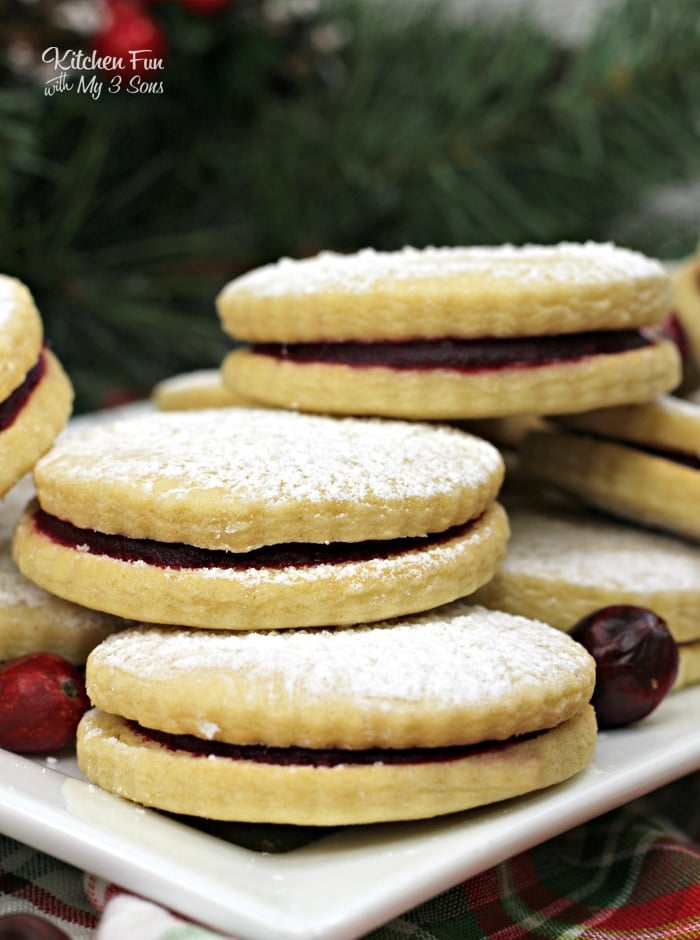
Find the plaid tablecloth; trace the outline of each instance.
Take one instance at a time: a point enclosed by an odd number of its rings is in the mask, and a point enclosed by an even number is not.
[[[447,891],[368,935],[367,940],[529,940],[533,938],[559,938],[569,940],[667,940],[700,938],[700,774],[693,774],[519,855]],[[0,914],[31,912],[48,918],[76,940],[212,940],[222,935],[185,922],[156,905],[122,892],[119,888],[0,835]]]

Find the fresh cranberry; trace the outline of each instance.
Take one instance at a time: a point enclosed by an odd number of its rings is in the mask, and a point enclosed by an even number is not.
[[[73,741],[79,720],[90,705],[81,671],[63,658],[55,654],[42,652],[25,655],[0,664],[0,747],[19,753],[37,753],[61,749]]]
[[[677,645],[664,620],[647,608],[631,605],[612,605],[593,612],[580,620],[571,631],[571,636],[582,644],[596,660],[596,683],[592,700],[600,729],[620,727],[642,719],[653,711],[665,697],[676,679],[679,661]]]

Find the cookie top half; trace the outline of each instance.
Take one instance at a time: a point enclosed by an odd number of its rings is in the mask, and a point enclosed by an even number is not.
[[[516,735],[553,727],[578,713],[590,701],[596,668],[587,651],[566,634],[542,623],[458,602],[422,615],[371,625],[335,629],[254,632],[233,634],[142,627],[111,637],[92,652],[87,665],[87,682],[92,701],[101,709],[139,722],[145,727],[212,740],[284,746],[355,748],[437,746],[504,740]]]
[[[0,401],[4,401],[17,388],[21,385],[29,371],[35,366],[40,355],[43,339],[43,328],[41,319],[28,288],[17,279],[0,274]]]
[[[589,242],[580,244],[414,249],[386,253],[368,249],[349,255],[327,252],[302,260],[284,259],[237,277],[223,288],[216,301],[223,329],[236,338],[257,342],[308,342],[358,340],[404,340],[447,337],[509,337],[632,328],[660,322],[670,309],[671,287],[669,276],[660,263],[637,252],[614,245]]]
[[[43,511],[83,528],[99,532],[241,552],[263,546],[291,542],[347,542],[424,535],[445,530],[479,516],[494,501],[504,476],[501,456],[493,445],[461,431],[443,426],[376,419],[334,418],[268,409],[234,408],[182,413],[154,413],[120,420],[74,433],[59,442],[34,468],[38,499]]]

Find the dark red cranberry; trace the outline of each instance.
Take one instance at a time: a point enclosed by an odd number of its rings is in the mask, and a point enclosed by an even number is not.
[[[679,661],[677,645],[664,620],[647,608],[631,605],[612,605],[593,612],[579,621],[571,631],[571,636],[582,644],[596,660],[596,684],[592,700],[600,728],[615,728],[640,720],[652,712],[664,698],[676,679]]]
[[[86,692],[83,672],[59,655],[45,652],[36,652],[0,663],[0,747],[19,753],[35,753],[60,749],[73,741],[79,720],[91,704]]]
[[[15,913],[0,916],[0,940],[70,940],[69,935],[61,929],[45,918],[29,913]]]

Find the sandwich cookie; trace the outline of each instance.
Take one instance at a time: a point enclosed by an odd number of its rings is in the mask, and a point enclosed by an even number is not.
[[[505,561],[491,582],[475,593],[473,600],[486,606],[543,621],[565,631],[571,630],[579,620],[597,610],[612,605],[633,605],[650,609],[665,621],[679,647],[679,672],[674,685],[675,690],[700,681],[700,548],[683,540],[633,527],[573,506],[512,507],[508,504],[512,533]]]
[[[73,389],[57,358],[44,346],[42,321],[27,287],[16,279],[0,274],[0,496],[4,495],[34,464],[39,457],[46,452],[65,425],[72,409]]]
[[[152,392],[151,398],[154,406],[161,411],[183,410],[252,405],[252,401],[239,394],[228,389],[223,385],[220,368],[213,368],[183,373],[169,377],[156,384]]]
[[[527,436],[520,448],[520,467],[530,476],[555,485],[591,505],[632,521],[694,539],[700,539],[700,406],[671,396],[661,396],[645,405],[618,407],[557,419],[563,429],[550,432],[536,432]]]
[[[76,665],[82,665],[91,649],[111,633],[130,624],[105,614],[84,608],[61,599],[41,589],[22,575],[12,560],[11,543],[14,527],[24,508],[33,496],[34,490],[30,478],[26,475],[0,500],[0,662],[35,652],[51,652],[59,655]]]
[[[236,392],[269,404],[307,411],[423,419],[457,419],[568,413],[614,404],[643,401],[675,387],[681,379],[679,349],[658,329],[670,306],[670,277],[657,261],[614,245],[588,243],[551,246],[405,249],[397,252],[362,251],[351,256],[327,252],[301,261],[285,259],[234,279],[221,290],[216,303],[224,331],[248,345],[232,350],[221,363],[224,384]]]
[[[508,531],[506,515],[496,499],[503,477],[503,461],[494,445],[453,428],[378,419],[335,418],[269,409],[237,408],[143,415],[74,433],[57,444],[34,469],[38,501],[19,522],[14,542],[14,559],[26,577],[63,598],[127,618],[216,629],[248,630],[365,622],[423,610],[466,596],[492,576],[505,552]]]
[[[167,811],[215,819],[327,826],[430,817],[499,801],[558,783],[585,768],[594,754],[597,730],[590,699],[595,681],[595,663],[584,648],[563,632],[538,622],[457,602],[425,615],[385,623],[333,629],[231,633],[141,627],[109,638],[90,655],[85,675],[95,709],[85,715],[78,730],[77,749],[79,767],[91,782],[129,799]]]

